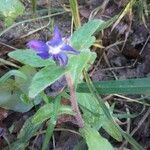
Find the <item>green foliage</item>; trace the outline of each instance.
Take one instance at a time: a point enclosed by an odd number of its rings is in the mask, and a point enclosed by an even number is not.
[[[5,23],[6,26],[10,26],[15,20],[18,16],[23,14],[25,8],[24,7],[22,3],[18,0],[1,0],[0,3],[0,17],[1,15],[4,19]]]
[[[41,59],[38,55],[37,56],[35,52],[29,49],[22,50],[20,49],[21,50],[16,50],[9,53],[8,56],[22,63],[22,64],[29,65],[33,67],[42,67],[50,65],[53,65],[54,67],[55,63],[50,59],[46,60]]]
[[[46,133],[46,137],[42,146],[42,150],[46,149],[46,147],[52,135],[59,115],[61,114],[76,115],[72,110],[70,106],[63,106],[60,101],[61,101],[62,92],[51,101],[44,91],[45,89],[64,75],[68,73],[71,74],[75,87],[77,98],[83,113],[83,116],[85,123],[84,129],[80,129],[80,132],[84,138],[90,150],[97,149],[101,148],[110,150],[113,149],[110,143],[98,133],[98,129],[102,128],[111,136],[116,140],[121,141],[123,137],[131,143],[136,148],[140,147],[136,141],[134,140],[123,131],[115,121],[119,118],[114,117],[113,112],[108,103],[105,103],[99,95],[98,91],[104,94],[104,92],[109,93],[116,92],[120,90],[120,92],[128,92],[132,90],[132,92],[138,92],[139,88],[146,88],[142,91],[149,90],[149,86],[148,83],[139,80],[116,81],[118,82],[113,81],[109,82],[96,83],[96,89],[91,81],[86,72],[94,61],[96,57],[95,53],[90,51],[90,46],[94,45],[95,39],[94,34],[98,31],[100,31],[106,28],[112,24],[116,18],[116,16],[110,20],[106,22],[101,20],[92,20],[85,24],[76,31],[74,33],[71,39],[71,43],[74,48],[80,50],[80,54],[75,56],[70,56],[68,65],[65,67],[60,67],[55,64],[51,59],[43,60],[34,52],[29,49],[21,50],[17,50],[9,53],[9,56],[14,59],[25,65],[19,69],[6,74],[1,80],[3,81],[4,90],[0,90],[4,93],[3,95],[8,96],[8,90],[6,94],[5,92],[9,89],[9,104],[12,97],[12,90],[14,95],[19,97],[14,100],[13,98],[13,103],[18,104],[15,100],[20,100],[19,103],[24,104],[20,106],[26,105],[24,112],[32,108],[31,103],[37,99],[43,98],[44,102],[46,102],[35,114],[30,122],[26,123],[24,127],[18,137],[19,139],[13,144],[15,148],[18,143],[21,147],[20,149],[25,149],[29,139],[34,135],[40,124],[41,124],[48,119],[48,127]],[[11,107],[7,104],[7,108],[19,111],[23,110],[21,107],[16,109]],[[87,84],[83,83],[83,75],[86,80]],[[15,76],[15,79],[9,79],[12,75]]]
[[[53,113],[53,103],[48,103],[50,104],[47,104],[41,107],[34,115],[32,121],[35,125],[36,124],[42,123],[46,120],[50,118]]]
[[[77,49],[79,50],[83,50],[89,48],[95,41],[95,37],[93,36],[96,32],[101,31],[107,28],[116,20],[117,16],[116,16],[111,19],[105,22],[105,21],[98,19],[91,20],[87,23],[86,23],[76,31],[74,33],[71,39],[72,46]]]
[[[74,22],[74,23],[77,30],[81,25],[79,12],[78,8],[78,4],[77,0],[69,0],[71,10]]]
[[[39,109],[34,115],[32,121],[34,122],[32,123],[38,124],[42,123],[46,120],[50,119],[54,112],[54,105],[51,101],[51,103],[46,104]],[[66,114],[70,115],[74,115],[74,114],[70,106],[66,107],[68,106],[65,106],[61,105],[59,109],[59,113],[58,115]]]
[[[137,0],[135,4],[137,8],[137,13],[138,11],[137,15],[138,14],[140,19],[145,23],[146,23],[146,19],[148,19],[149,15],[149,4],[148,0]]]
[[[37,0],[31,0],[32,4],[32,10],[35,15],[37,4]]]
[[[6,81],[12,76],[17,76],[23,79],[28,79],[26,77],[21,71],[17,70],[11,70],[8,72],[0,78],[0,84],[4,83]]]
[[[107,81],[93,82],[93,83],[99,94],[114,94],[112,93],[119,94],[149,94],[150,92],[150,78],[142,78],[140,79],[135,79],[119,80]],[[78,86],[77,91],[81,93],[90,93],[90,91],[88,87],[87,83],[80,83]]]
[[[71,39],[71,42],[73,46],[74,47],[79,50],[87,49],[88,48],[95,42],[95,37],[94,39],[93,34],[97,31],[100,26],[102,26],[106,25],[106,22],[105,22],[101,20],[93,20],[89,21],[89,22],[85,24],[76,31],[74,33]]]
[[[10,110],[13,110],[19,112],[26,112],[30,110],[33,106],[37,104],[41,101],[39,97],[35,97],[37,98],[32,101],[28,101],[30,102],[27,104],[22,101],[21,101],[20,97],[22,96],[22,92],[17,86],[14,80],[8,79],[10,80],[7,80],[4,84],[0,86],[0,107]]]
[[[29,97],[33,98],[39,94],[41,92],[47,87],[53,83],[65,74],[68,70],[63,68],[61,68],[57,66],[48,66],[42,69],[38,72],[35,75],[32,80],[31,85],[29,91]]]
[[[125,132],[121,129],[122,134],[127,141],[131,144],[133,145],[135,150],[143,150],[143,147],[138,143],[137,142],[131,135]]]
[[[32,78],[32,76],[29,76],[35,74],[35,69],[28,66],[24,66],[17,70],[13,70],[7,73],[3,76],[0,79],[2,82],[0,88],[0,106],[3,108],[12,110],[20,112],[26,112],[30,110],[33,106],[40,103],[41,99],[39,96],[34,99],[35,100],[30,100],[27,95],[28,94],[28,90],[30,82]],[[15,80],[11,79],[9,79],[12,75],[15,76]],[[5,82],[2,81],[4,81],[5,79]]]
[[[91,150],[101,150],[99,149],[104,150],[113,150],[113,149],[112,145],[108,142],[108,140],[104,138],[100,135],[98,131],[93,128],[88,127],[90,126],[85,126],[84,128],[80,129],[80,131],[82,135],[85,139],[88,146],[88,149]]]
[[[51,114],[51,118],[48,123],[48,127],[46,133],[44,141],[42,146],[42,150],[45,150],[53,133],[57,120],[59,111],[60,110],[61,102],[60,104],[61,100],[61,96],[57,96],[54,101],[53,110],[54,110],[52,116]]]
[[[109,110],[106,106],[101,98],[98,93],[90,79],[86,72],[84,71],[85,76],[87,83],[88,81],[88,86],[90,90],[92,95],[98,100],[99,104],[102,109],[104,113],[105,116],[106,114],[106,119],[108,119],[106,123],[106,126],[103,126],[106,128],[104,128],[108,133],[110,132],[111,134],[111,132],[116,134],[117,136],[117,137],[118,142],[121,138],[122,140],[122,136],[130,143],[131,143],[135,149],[141,148],[141,146],[132,138],[133,137],[129,135],[122,130],[118,124],[116,124],[116,123],[112,117],[112,116],[109,111]],[[106,130],[107,129],[109,130]]]
[[[22,92],[28,96],[29,89],[30,85],[31,82],[33,77],[36,73],[37,72],[35,68],[28,66],[24,66],[20,68],[19,71],[26,75],[26,79],[20,78],[19,76],[15,76],[15,81],[17,86]]]
[[[70,61],[69,66],[68,64],[68,69],[70,70],[72,77],[74,81],[75,86],[82,81],[83,77],[82,76],[82,72],[84,68],[88,68],[90,65],[91,64],[93,63],[96,57],[96,54],[92,52],[91,53],[89,49],[83,49],[80,53],[80,55],[78,56],[72,56],[69,61]]]
[[[83,112],[83,116],[86,124],[88,124],[94,128],[98,130],[102,127],[104,129],[114,138],[119,141],[121,140],[121,135],[120,131],[119,131],[114,127],[115,121],[112,125],[112,123],[108,117],[104,114],[103,109],[106,109],[101,107],[98,100],[91,94],[82,93],[78,93],[77,95],[78,97],[78,101],[81,106]],[[112,118],[112,112],[110,110],[108,103],[104,104],[106,105],[108,110],[111,115],[111,119],[115,120],[115,118]]]
[[[97,91],[93,85],[93,84],[90,79],[86,71],[84,71],[84,75],[86,80],[88,84],[89,89],[91,93],[99,103],[99,105],[103,111],[103,112],[106,117],[107,121],[111,127],[111,130],[107,130],[110,131],[114,130],[113,131],[114,134],[115,132],[116,137],[115,135],[116,140],[120,141],[122,140],[122,136],[118,128],[118,126],[114,120],[109,110],[105,104],[103,100],[99,95]]]
[[[29,141],[34,134],[36,134],[37,130],[40,128],[40,124],[36,125],[38,124],[33,124],[32,121],[32,117],[31,117],[27,119],[19,133],[17,137],[17,140],[13,143],[11,145],[11,150],[25,150],[25,149],[27,146]]]

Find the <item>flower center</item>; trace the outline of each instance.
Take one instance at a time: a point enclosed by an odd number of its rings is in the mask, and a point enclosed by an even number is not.
[[[61,52],[61,49],[62,45],[54,46],[56,47],[51,46],[48,44],[47,44],[49,48],[49,54],[57,54]]]

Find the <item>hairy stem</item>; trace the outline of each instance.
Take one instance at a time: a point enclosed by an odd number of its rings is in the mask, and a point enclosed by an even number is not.
[[[78,106],[77,99],[75,91],[75,87],[71,76],[68,72],[68,74],[66,74],[66,78],[67,82],[70,92],[70,98],[72,109],[76,114],[75,117],[77,121],[79,127],[82,128],[84,127],[84,121],[83,120]]]

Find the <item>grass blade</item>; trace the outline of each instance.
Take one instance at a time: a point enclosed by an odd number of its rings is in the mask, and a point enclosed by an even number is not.
[[[51,117],[51,118],[48,123],[48,127],[46,131],[46,134],[44,142],[42,146],[42,150],[45,150],[53,133],[57,120],[57,118],[59,111],[60,107],[60,103],[61,97],[60,96],[56,97],[56,98],[54,102],[54,110],[53,108],[54,111],[52,116]]]
[[[122,132],[123,137],[131,144],[133,145],[135,150],[143,150],[143,149],[140,144],[138,144],[136,140],[129,134],[125,132],[120,128],[120,129]]]
[[[133,5],[135,1],[136,0],[131,0],[127,5],[117,20],[114,24],[112,28],[112,30],[116,27],[124,16],[131,10]]]
[[[79,13],[78,9],[78,5],[77,0],[69,0],[70,4],[70,6],[73,18],[75,26],[76,29],[80,27],[81,25]]]
[[[120,133],[130,144],[132,144],[135,149],[138,150],[144,149],[140,146],[141,145],[137,143],[136,140],[133,139],[132,136],[131,136],[121,129],[120,126],[119,127],[116,123],[115,125],[112,117],[110,114],[108,109],[102,100],[97,93],[97,91],[94,86],[85,70],[84,71],[84,78],[85,76],[87,83],[88,81],[88,86],[90,90],[94,97],[97,97],[95,98],[99,99],[99,103],[104,112],[104,113],[108,118],[111,122],[112,127],[112,129],[113,127],[116,132],[116,135],[118,132],[118,138],[120,137]],[[120,140],[122,139],[117,139]]]
[[[32,6],[32,10],[34,15],[36,11],[37,1],[38,0],[31,0]]]
[[[0,63],[1,61],[2,65],[7,65],[17,68],[21,68],[19,66],[7,60],[5,60],[1,58],[0,59]]]
[[[146,94],[150,93],[150,78],[141,78],[139,79],[135,79],[119,80],[107,81],[93,82],[93,84],[97,90],[99,94]],[[77,91],[81,93],[89,93],[90,91],[88,87],[87,83],[82,83],[78,85]]]
[[[115,134],[116,140],[120,141],[122,140],[122,136],[120,131],[119,130],[117,125],[114,121],[107,107],[104,102],[98,94],[98,93],[93,84],[86,71],[84,69],[83,74],[84,72],[84,76],[87,82],[88,86],[88,87],[90,91],[96,99],[98,99],[99,104],[107,118],[108,118],[108,120],[112,127],[113,131]]]

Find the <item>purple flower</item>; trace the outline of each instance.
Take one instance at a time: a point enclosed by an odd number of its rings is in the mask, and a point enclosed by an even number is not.
[[[55,26],[54,29],[54,34],[53,38],[49,41],[45,42],[37,40],[32,40],[27,43],[27,47],[30,48],[36,52],[42,59],[46,59],[51,58],[59,65],[62,66],[66,66],[68,62],[68,57],[66,53],[76,54],[76,55],[80,53],[80,52],[76,50],[68,44],[66,39],[63,39],[59,30],[57,26]]]

